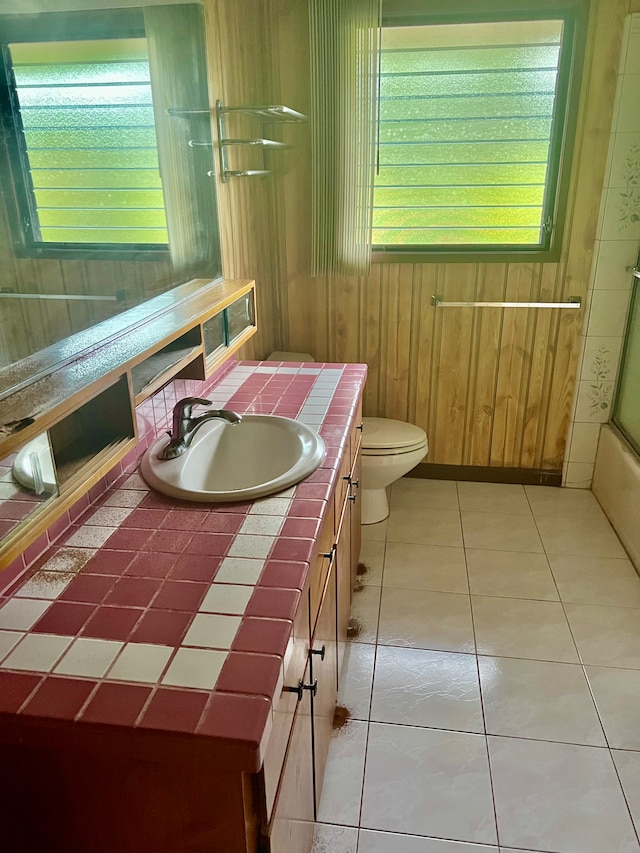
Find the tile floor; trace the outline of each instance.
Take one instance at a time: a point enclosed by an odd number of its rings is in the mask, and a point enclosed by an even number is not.
[[[349,644],[339,703],[349,709],[348,722],[333,733],[314,844],[315,853],[640,853],[636,827],[640,831],[640,580],[591,492],[550,488],[403,479],[393,486],[389,520],[363,528],[362,560],[369,568],[355,597],[352,615],[357,634]]]

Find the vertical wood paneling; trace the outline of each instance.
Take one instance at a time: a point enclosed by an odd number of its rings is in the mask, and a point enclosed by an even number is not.
[[[469,385],[465,429],[465,445],[462,463],[466,465],[489,466],[491,456],[491,443],[498,371],[503,312],[498,309],[490,310],[475,309],[475,331],[469,365]],[[484,264],[479,269],[477,288],[477,301],[501,301],[505,292],[507,264]]]
[[[566,300],[570,295],[586,295],[604,167],[622,25],[630,0],[593,0],[587,52],[589,65],[585,75],[562,259],[556,264],[376,264],[369,278],[350,284],[344,279],[324,283],[309,277],[309,171],[304,147],[292,156],[292,170],[285,176],[286,262],[282,282],[289,305],[283,348],[308,349],[319,359],[328,351],[338,357],[367,362],[369,369],[364,412],[410,420],[428,429],[430,444],[429,462],[561,469],[583,312],[497,309],[434,309],[429,302],[432,292],[457,300]],[[279,41],[282,97],[300,108],[305,99],[304,78],[308,74],[300,48],[306,44],[305,17],[296,3],[272,0],[280,15]],[[291,73],[290,55],[296,57],[296,74]]]

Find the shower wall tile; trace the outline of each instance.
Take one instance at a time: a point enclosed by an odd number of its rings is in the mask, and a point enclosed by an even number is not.
[[[633,267],[636,261],[638,250],[638,242],[633,240],[600,241],[597,261],[594,265],[594,273],[593,286],[594,290],[611,290],[630,291],[632,283],[632,278],[627,267]]]
[[[640,88],[640,14],[629,15],[625,24],[607,165],[586,304],[584,327],[578,362],[576,384],[567,441],[567,452],[563,469],[563,486],[587,489],[591,486],[601,424],[609,421],[620,359],[632,285],[631,269],[636,263],[640,241],[640,101],[637,94]]]

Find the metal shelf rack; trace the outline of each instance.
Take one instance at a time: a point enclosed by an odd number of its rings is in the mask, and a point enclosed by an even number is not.
[[[216,103],[216,112],[220,157],[220,173],[221,179],[224,183],[231,177],[241,177],[264,176],[271,172],[267,169],[256,169],[234,170],[229,168],[227,157],[227,151],[229,147],[238,146],[249,146],[266,150],[282,150],[290,148],[288,144],[261,136],[252,138],[237,138],[227,136],[226,117],[231,114],[240,114],[257,118],[261,120],[262,124],[273,123],[297,123],[306,121],[306,116],[301,113],[283,105],[253,106],[227,106],[219,99]]]

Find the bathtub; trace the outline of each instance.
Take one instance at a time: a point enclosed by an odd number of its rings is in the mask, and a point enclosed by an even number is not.
[[[604,510],[637,570],[640,571],[640,459],[612,425],[606,424],[601,430],[596,460],[592,490]]]

